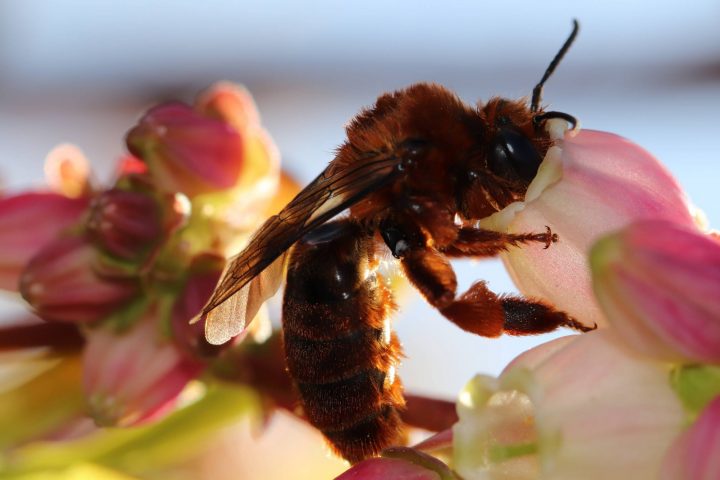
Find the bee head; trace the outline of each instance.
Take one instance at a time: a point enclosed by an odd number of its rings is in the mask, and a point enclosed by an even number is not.
[[[579,23],[574,19],[572,32],[547,68],[539,83],[534,87],[529,107],[524,101],[512,101],[499,98],[491,99],[483,109],[483,115],[487,123],[489,135],[488,139],[487,168],[496,175],[511,182],[516,182],[527,187],[534,177],[551,143],[549,136],[544,127],[547,119],[560,118],[571,124],[574,129],[577,125],[577,120],[571,115],[562,112],[550,111],[543,111],[540,106],[543,87],[573,43],[579,31]]]

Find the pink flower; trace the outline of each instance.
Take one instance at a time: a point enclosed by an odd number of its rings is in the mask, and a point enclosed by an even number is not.
[[[178,346],[189,355],[202,358],[215,355],[224,347],[210,344],[205,340],[204,325],[201,321],[191,324],[190,320],[198,314],[209,298],[216,286],[225,264],[225,258],[214,255],[207,254],[195,258],[189,269],[190,273],[183,289],[173,307],[171,321],[174,339]]]
[[[139,293],[139,284],[136,279],[114,278],[106,272],[98,253],[91,244],[81,237],[64,237],[56,240],[43,248],[29,261],[20,278],[20,293],[40,317],[47,321],[90,322],[102,319],[122,307]]]
[[[462,391],[458,404],[459,421],[453,428],[453,467],[465,480],[482,479],[529,479],[544,478],[558,480],[628,478],[640,480],[657,478],[665,451],[682,431],[686,420],[684,408],[671,383],[669,366],[637,355],[621,347],[608,329],[581,335],[561,338],[530,350],[513,361],[498,378],[478,374]]]
[[[541,244],[509,249],[502,257],[518,288],[526,295],[547,300],[589,326],[607,324],[593,296],[587,258],[591,245],[604,234],[642,218],[660,218],[688,226],[694,224],[685,195],[670,173],[649,153],[627,140],[609,133],[582,130],[578,133],[567,132],[557,146],[551,148],[529,188],[524,202],[514,203],[502,211],[481,221],[483,227],[516,233],[542,231],[548,225],[560,240],[545,251]]]
[[[228,82],[218,82],[200,94],[195,103],[195,109],[200,113],[208,117],[227,122],[238,132],[245,132],[260,126],[260,116],[252,96],[244,87]]]
[[[199,374],[204,367],[201,363],[190,360],[168,339],[162,335],[158,312],[152,308],[133,325],[129,331],[118,333],[106,327],[90,330],[87,335],[87,343],[84,353],[84,375],[83,382],[91,415],[99,426],[126,426],[138,423],[160,413],[174,401],[188,382]]]
[[[387,479],[400,480],[456,480],[460,479],[446,465],[434,457],[410,448],[396,447],[383,450],[382,457],[370,458],[359,463],[336,478],[336,480],[383,480]]]
[[[199,114],[189,106],[181,103],[169,103],[152,108],[141,118],[138,124],[127,134],[126,141],[131,153],[147,163],[150,171],[159,187],[168,192],[181,192],[192,197],[200,194],[214,192],[230,188],[236,184],[240,174],[244,156],[244,147],[242,135],[225,122]]]
[[[37,193],[32,192],[0,198],[0,289],[17,290],[20,273],[32,256],[43,246],[55,238],[62,232],[77,224],[88,203],[86,198],[70,198],[54,193]]]
[[[712,363],[720,363],[720,244],[693,228],[666,221],[645,221],[636,223],[599,241],[592,250],[591,259],[594,287],[599,302],[611,324],[634,350],[666,360]]]
[[[707,406],[698,419],[690,428],[677,439],[668,452],[663,463],[660,476],[660,480],[717,480],[720,476],[720,427],[720,397],[717,397]]]
[[[203,115],[226,122],[242,135],[244,143],[243,166],[234,189],[235,193],[232,203],[232,209],[225,215],[228,221],[240,229],[252,229],[267,216],[265,211],[266,203],[276,195],[280,173],[280,155],[272,139],[266,130],[261,126],[259,113],[250,94],[241,86],[226,82],[219,82],[200,94],[195,104],[195,109]]]

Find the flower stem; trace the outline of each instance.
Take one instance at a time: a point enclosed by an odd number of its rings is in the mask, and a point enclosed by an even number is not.
[[[12,325],[4,328],[0,328],[0,351],[37,347],[51,347],[60,350],[70,351],[79,349],[84,344],[84,339],[76,326],[71,324],[49,323],[36,323],[38,324]]]

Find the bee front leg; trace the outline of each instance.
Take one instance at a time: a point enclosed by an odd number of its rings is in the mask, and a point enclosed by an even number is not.
[[[549,332],[563,326],[583,331],[589,330],[565,313],[555,309],[541,302],[518,297],[497,295],[488,288],[485,282],[476,282],[462,295],[456,296],[457,282],[455,274],[449,261],[444,254],[428,244],[419,230],[410,225],[387,225],[381,226],[383,237],[393,253],[400,261],[405,275],[431,305],[438,309],[444,316],[464,330],[486,337],[496,337],[504,333],[514,335],[525,335]],[[502,245],[502,240],[491,235],[493,243],[486,250],[478,249],[478,253],[493,251],[493,245]],[[528,240],[541,241],[533,238],[526,236]],[[548,232],[550,240],[554,237]]]
[[[512,246],[520,247],[522,245],[532,243],[542,243],[546,249],[558,241],[558,236],[547,225],[545,232],[539,233],[514,234],[504,233],[489,230],[464,227],[458,230],[458,234],[453,244],[443,247],[442,252],[446,255],[452,257],[493,257],[505,251]]]

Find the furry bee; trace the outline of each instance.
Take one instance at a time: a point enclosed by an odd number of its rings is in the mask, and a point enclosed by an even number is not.
[[[392,293],[376,267],[387,251],[396,258],[406,277],[443,316],[466,331],[485,336],[538,334],[563,326],[586,330],[568,315],[536,300],[494,294],[480,281],[458,296],[456,279],[449,257],[492,257],[508,248],[538,241],[548,247],[558,239],[546,225],[541,233],[509,234],[476,228],[474,222],[522,199],[552,141],[545,127],[549,119],[560,118],[575,126],[575,118],[563,112],[544,111],[540,105],[543,86],[570,47],[579,31],[575,20],[572,32],[533,90],[531,101],[496,98],[472,108],[443,86],[423,83],[380,96],[373,107],[362,111],[346,128],[347,137],[326,169],[277,214],[263,224],[243,251],[231,259],[203,313],[207,341],[220,345],[243,330],[262,304],[278,290],[287,269],[283,308],[283,336],[288,370],[297,388],[305,415],[324,435],[338,454],[355,463],[400,440],[400,411],[404,405],[401,383],[394,371],[402,352],[399,341],[388,325],[394,307]],[[348,215],[333,218],[347,209]]]

